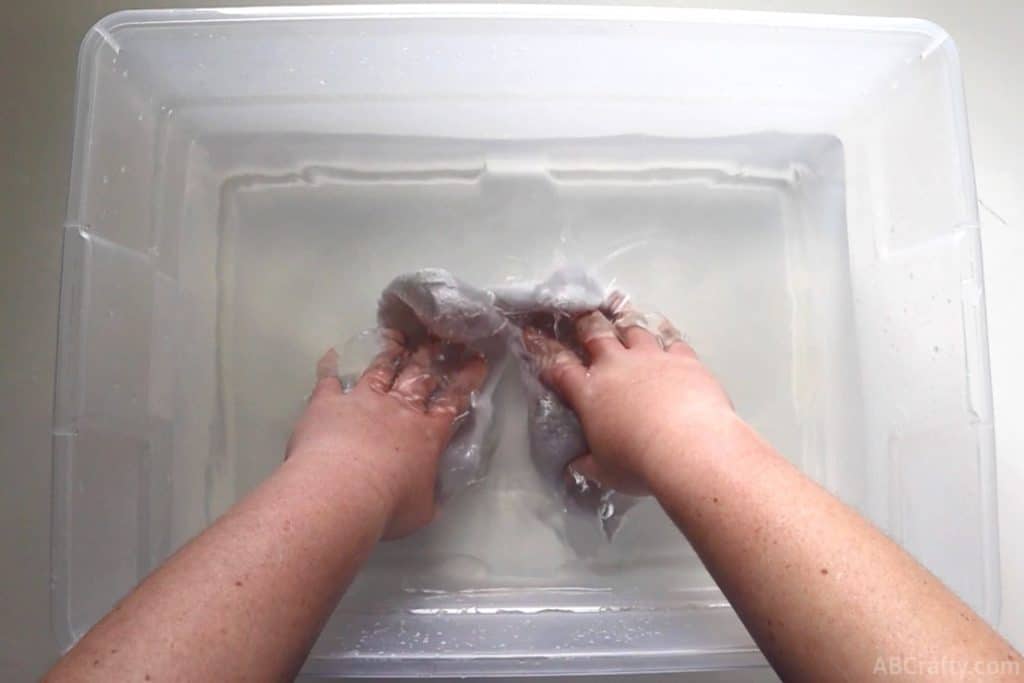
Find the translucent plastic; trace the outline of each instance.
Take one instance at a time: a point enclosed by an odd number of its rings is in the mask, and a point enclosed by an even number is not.
[[[378,295],[393,276],[426,267],[445,268],[480,286],[540,280],[561,264],[577,261],[672,320],[724,382],[740,412],[805,471],[870,517],[990,620],[999,602],[990,388],[975,196],[957,53],[945,32],[926,21],[574,6],[383,6],[132,12],[111,15],[87,33],[81,50],[71,190],[65,232],[54,446],[53,614],[60,644],[68,647],[138,579],[275,468],[323,350],[373,324]],[[660,671],[755,665],[764,660],[700,563],[653,502],[639,504],[601,554],[581,559],[552,530],[563,510],[533,493],[541,483],[529,462],[523,407],[499,387],[498,447],[487,479],[454,496],[441,519],[420,535],[379,549],[326,628],[305,668],[318,674],[443,675]]]

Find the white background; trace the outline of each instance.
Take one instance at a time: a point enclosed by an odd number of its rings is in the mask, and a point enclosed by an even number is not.
[[[147,0],[16,0],[5,3],[0,31],[0,554],[0,680],[19,681],[39,677],[56,655],[49,627],[50,429],[56,339],[60,241],[70,163],[72,107],[77,46],[88,27],[106,13],[122,8],[171,6],[179,3]],[[920,17],[934,21],[950,32],[961,51],[981,213],[997,445],[1003,605],[1000,629],[1018,649],[1024,649],[1024,439],[1024,385],[1024,316],[1016,298],[1024,294],[1024,104],[1024,4],[1013,0],[751,0],[706,2],[660,3],[687,6]],[[774,680],[770,671],[642,677],[651,680]],[[211,1],[212,5],[270,3]]]

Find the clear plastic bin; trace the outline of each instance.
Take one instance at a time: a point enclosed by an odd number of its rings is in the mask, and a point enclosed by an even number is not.
[[[64,242],[54,453],[53,613],[59,642],[67,648],[146,573],[274,468],[323,350],[372,323],[376,296],[393,274],[424,266],[448,267],[474,283],[543,276],[559,259],[579,260],[675,320],[730,389],[740,412],[812,476],[870,517],[990,620],[999,602],[990,387],[975,193],[957,53],[945,31],[924,21],[587,6],[381,6],[124,12],[105,18],[85,36],[80,57],[74,156]],[[323,633],[305,670],[324,674],[437,675],[669,671],[754,665],[764,661],[726,601],[653,501],[632,511],[618,537],[595,557],[574,558],[551,531],[560,516],[523,463],[521,417],[511,410],[489,480],[454,499],[438,524],[416,537],[380,548]]]

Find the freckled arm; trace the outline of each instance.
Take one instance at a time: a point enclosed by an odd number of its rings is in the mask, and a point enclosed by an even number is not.
[[[665,509],[685,534],[777,672],[786,681],[858,681],[879,679],[893,656],[917,663],[925,676],[902,675],[900,680],[1024,680],[1020,655],[944,585],[875,527],[798,471],[735,415],[726,415],[687,434],[679,434],[681,447],[666,442],[652,459],[651,488]],[[941,670],[942,660],[968,663],[964,679],[952,664]],[[941,669],[936,672],[925,669],[930,661]],[[977,662],[983,676],[972,670]]]
[[[337,454],[305,452],[293,454],[271,477],[193,541],[183,547],[104,618],[47,674],[46,681],[253,681],[292,680],[323,625],[356,572],[382,534],[390,511],[385,500]]]

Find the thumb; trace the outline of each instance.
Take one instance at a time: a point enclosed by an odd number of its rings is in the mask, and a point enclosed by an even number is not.
[[[531,354],[541,380],[556,392],[578,412],[580,400],[587,375],[586,369],[581,360],[573,351],[558,341],[546,335],[536,328],[526,327],[523,332],[523,340],[527,351]]]
[[[338,375],[338,355],[335,349],[331,348],[324,355],[317,363],[317,382],[310,398],[315,398],[322,395],[341,393],[341,384]]]

